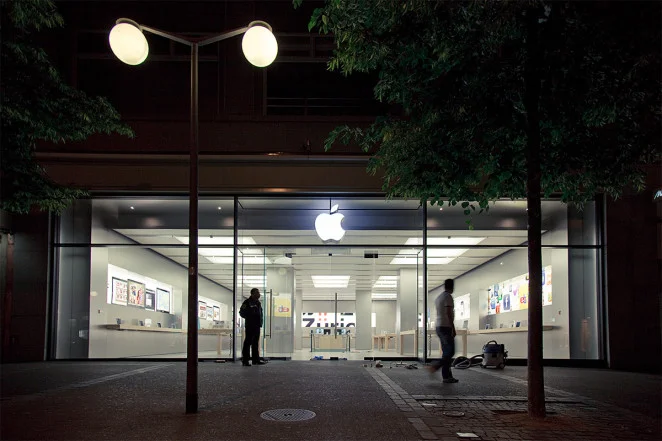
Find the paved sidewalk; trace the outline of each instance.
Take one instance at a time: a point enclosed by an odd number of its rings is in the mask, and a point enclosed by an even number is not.
[[[526,367],[509,367],[502,371],[473,368],[453,372],[460,382],[456,384],[442,384],[438,375],[432,378],[419,362],[416,369],[406,369],[406,363],[385,362],[383,368],[370,367],[370,362],[324,361],[274,361],[264,366],[244,368],[238,363],[199,363],[200,413],[193,415],[184,414],[186,363],[117,361],[101,362],[55,362],[3,365],[1,374],[2,398],[0,438],[6,440],[394,440],[412,441],[426,439],[451,440],[657,440],[661,438],[660,407],[660,376],[591,369],[545,368],[548,417],[542,421],[531,421],[526,414]],[[314,418],[301,421],[276,421],[264,419],[262,413],[287,408],[285,419],[298,415],[298,410],[314,412]],[[459,434],[473,434],[475,438],[462,438]]]
[[[410,389],[419,389],[422,381],[397,381],[404,376],[412,377],[412,374],[404,374],[397,369],[390,368],[372,372],[373,376],[385,389],[396,405],[409,416],[409,420],[416,428],[422,439],[450,441],[460,439],[495,440],[659,440],[661,436],[660,407],[660,377],[634,375],[636,383],[652,380],[658,388],[650,390],[648,399],[657,399],[657,417],[652,417],[585,396],[551,387],[546,387],[546,408],[549,415],[543,421],[531,420],[527,415],[527,398],[521,394],[508,396],[496,395],[465,395],[460,384],[464,382],[485,383],[497,383],[505,381],[521,386],[520,392],[526,393],[526,381],[502,372],[474,368],[453,373],[461,382],[456,384],[432,384],[430,393],[422,394],[410,393],[399,385],[406,382]],[[613,388],[617,395],[625,393],[632,387],[638,388],[641,384],[624,384],[605,383],[603,392]],[[595,370],[577,371],[572,372],[572,377],[588,377],[595,374]],[[526,368],[506,368],[521,374]],[[491,392],[500,386],[482,386]],[[570,371],[557,369],[557,373]],[[618,377],[618,372],[610,372]]]

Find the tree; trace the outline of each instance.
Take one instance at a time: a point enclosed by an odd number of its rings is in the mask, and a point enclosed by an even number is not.
[[[27,213],[34,206],[51,211],[60,212],[74,200],[86,194],[82,189],[68,188],[53,182],[34,158],[35,146],[41,141],[57,143],[64,142],[81,141],[96,133],[116,133],[133,137],[133,131],[120,121],[120,116],[106,99],[99,97],[90,97],[65,83],[49,60],[44,50],[33,42],[34,32],[63,25],[63,21],[51,0],[8,0],[1,3],[2,21],[2,76],[1,80],[2,106],[0,113],[2,124],[1,166],[0,173],[2,187],[0,208],[15,213]]]
[[[656,3],[613,2],[475,1],[467,2],[441,1],[327,0],[313,14],[309,26],[334,35],[335,51],[328,67],[347,75],[357,72],[377,72],[379,78],[374,87],[375,98],[400,107],[401,113],[381,116],[367,129],[345,126],[333,130],[324,145],[328,149],[337,141],[356,141],[372,155],[368,170],[384,174],[383,188],[388,197],[418,198],[423,203],[461,205],[467,215],[489,209],[489,202],[502,198],[527,198],[529,287],[528,396],[530,417],[545,417],[544,379],[542,365],[541,198],[559,194],[562,201],[580,206],[600,192],[617,198],[627,186],[643,190],[645,174],[640,165],[660,162],[660,5]]]

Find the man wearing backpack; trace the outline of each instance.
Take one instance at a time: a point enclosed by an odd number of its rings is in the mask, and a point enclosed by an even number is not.
[[[252,288],[250,297],[243,302],[239,311],[239,315],[245,319],[245,336],[242,353],[242,366],[252,366],[249,362],[252,358],[252,365],[262,365],[267,363],[260,360],[259,353],[259,338],[263,320],[263,312],[260,300],[260,292],[258,288]]]

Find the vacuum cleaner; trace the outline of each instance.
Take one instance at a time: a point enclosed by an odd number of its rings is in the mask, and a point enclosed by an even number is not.
[[[491,340],[486,343],[483,347],[483,355],[481,365],[480,363],[481,368],[485,368],[490,367],[498,369],[503,369],[505,366],[507,356],[507,352],[504,344],[498,344],[495,340]]]
[[[481,366],[481,368],[485,368],[489,367],[499,369],[503,369],[505,366],[507,355],[504,344],[498,344],[494,339],[486,343],[483,347],[483,355],[479,354],[469,358],[462,356],[457,357],[453,360],[452,367],[459,369],[466,369],[475,366]]]

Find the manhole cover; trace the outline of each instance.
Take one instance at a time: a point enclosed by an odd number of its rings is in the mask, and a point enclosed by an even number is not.
[[[266,411],[261,414],[262,419],[273,421],[301,421],[310,419],[315,417],[316,415],[314,412],[302,409],[275,409],[273,410]]]

